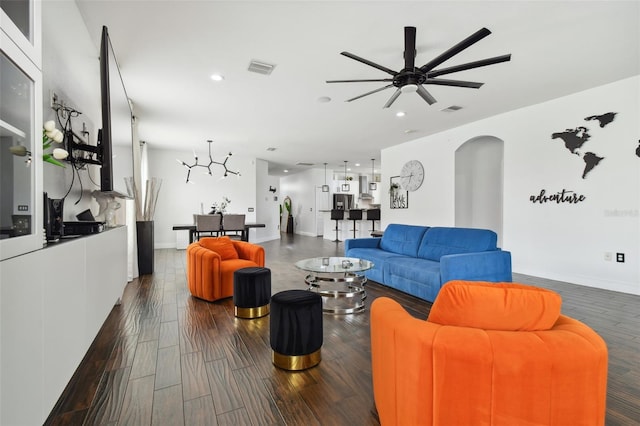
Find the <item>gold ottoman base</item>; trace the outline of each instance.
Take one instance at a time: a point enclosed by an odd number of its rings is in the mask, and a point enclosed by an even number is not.
[[[235,306],[234,309],[234,313],[236,317],[247,319],[252,319],[262,317],[268,315],[270,311],[270,306],[271,305],[267,304],[259,307],[243,308]]]
[[[272,350],[272,361],[275,366],[282,369],[296,371],[307,369],[315,366],[321,362],[321,349],[319,349],[311,354],[303,355],[283,355]]]

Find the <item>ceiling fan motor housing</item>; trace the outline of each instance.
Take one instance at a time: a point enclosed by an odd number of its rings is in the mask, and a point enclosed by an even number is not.
[[[423,84],[426,80],[426,74],[412,70],[404,69],[394,76],[393,81],[393,86],[400,88],[408,84],[417,85]]]

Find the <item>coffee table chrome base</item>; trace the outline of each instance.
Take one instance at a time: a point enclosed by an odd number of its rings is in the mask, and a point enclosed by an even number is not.
[[[366,276],[350,273],[346,273],[340,276],[336,276],[311,274],[306,277],[305,281],[308,286],[308,290],[316,292],[322,296],[323,302],[323,312],[335,314],[350,314],[364,311],[365,307],[364,302],[367,296],[364,286],[367,280]]]

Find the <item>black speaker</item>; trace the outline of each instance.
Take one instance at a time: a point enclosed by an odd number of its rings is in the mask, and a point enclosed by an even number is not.
[[[64,236],[63,213],[64,199],[52,199],[48,198],[47,193],[44,193],[44,224],[47,240],[52,240]]]

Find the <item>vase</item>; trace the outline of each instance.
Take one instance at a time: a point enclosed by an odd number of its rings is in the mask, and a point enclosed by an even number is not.
[[[136,223],[138,256],[138,263],[139,275],[145,275],[152,274],[154,269],[154,221],[137,221]]]

